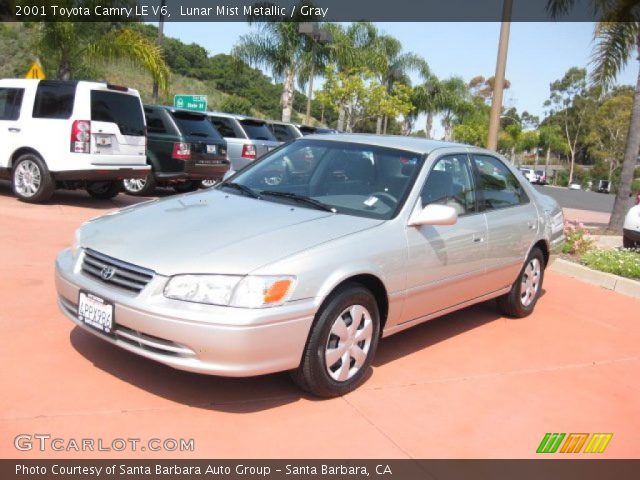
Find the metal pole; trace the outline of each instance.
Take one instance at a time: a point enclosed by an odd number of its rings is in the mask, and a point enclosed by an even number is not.
[[[164,20],[164,14],[162,13],[166,4],[166,0],[162,0],[161,5],[159,21],[158,32],[156,43],[157,43],[158,47],[162,47],[163,40]],[[153,92],[152,90],[153,97],[153,101],[156,105],[158,103],[159,91],[159,86],[156,80],[154,80],[153,85]]]
[[[306,108],[306,114],[305,123],[310,126],[311,110],[311,103],[313,91],[313,85],[315,65],[316,41],[317,40],[313,39],[312,50],[312,56],[310,76],[309,77]]]
[[[497,150],[498,136],[500,124],[500,115],[502,108],[503,93],[510,27],[510,23],[512,6],[512,0],[504,0],[503,7],[501,28],[499,42],[498,52],[494,82],[492,102],[487,143],[487,148],[491,150]]]

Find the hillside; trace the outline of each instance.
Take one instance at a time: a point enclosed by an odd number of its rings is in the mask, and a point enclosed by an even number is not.
[[[252,114],[262,118],[280,118],[279,96],[281,91],[281,85],[275,84],[259,70],[253,68],[227,55],[208,56],[204,48],[195,44],[187,45],[177,39],[166,37],[165,42],[165,58],[171,70],[169,91],[161,95],[160,102],[164,104],[172,104],[174,95],[179,94],[208,95],[209,110],[222,110],[224,100],[230,95],[246,98],[250,102]],[[0,23],[0,78],[15,77],[23,77],[29,66],[37,57],[33,40],[33,27],[17,23]],[[125,85],[139,90],[144,102],[152,102],[152,79],[146,72],[126,61],[116,61],[92,66],[81,78],[96,80],[105,80],[113,83]],[[293,122],[303,122],[305,116],[299,112],[304,110],[306,97],[297,91]],[[155,37],[156,28],[151,25],[133,25],[151,39]],[[40,59],[49,78],[55,78],[54,68],[47,64],[47,59]],[[314,114],[320,107],[315,105]],[[318,123],[314,118],[312,123]]]

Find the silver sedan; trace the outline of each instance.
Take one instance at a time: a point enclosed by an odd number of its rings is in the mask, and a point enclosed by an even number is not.
[[[463,145],[403,137],[356,135],[325,135],[303,137],[274,151],[212,189],[154,201],[121,210],[86,222],[77,232],[73,247],[62,252],[56,260],[56,283],[61,311],[80,327],[124,349],[182,370],[225,376],[248,376],[288,370],[304,390],[327,397],[345,394],[364,381],[380,339],[446,313],[493,298],[505,316],[524,317],[532,312],[541,292],[544,270],[563,241],[563,214],[554,200],[535,191],[513,166],[493,152]]]

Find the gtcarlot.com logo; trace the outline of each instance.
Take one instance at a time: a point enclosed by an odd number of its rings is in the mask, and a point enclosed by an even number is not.
[[[66,438],[54,437],[49,434],[19,434],[14,439],[14,447],[20,451],[30,451],[34,450],[43,451],[68,452],[72,451],[81,452],[98,452],[149,451],[158,452],[163,451],[172,452],[195,451],[195,444],[194,439],[172,438],[152,438],[145,440],[138,438],[116,438],[107,440],[100,438]]]
[[[613,435],[612,433],[595,433],[591,434],[587,433],[546,433],[538,447],[535,453],[547,453],[551,454],[556,453],[603,453],[608,445]]]

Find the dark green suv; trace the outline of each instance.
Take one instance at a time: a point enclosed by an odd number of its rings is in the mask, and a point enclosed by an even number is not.
[[[123,180],[123,187],[126,193],[134,195],[151,195],[157,186],[170,186],[180,193],[195,190],[202,184],[209,185],[221,180],[224,175],[229,169],[229,162],[227,156],[226,142],[203,113],[157,105],[144,105],[147,128],[147,162],[152,166],[152,172],[145,178]]]

